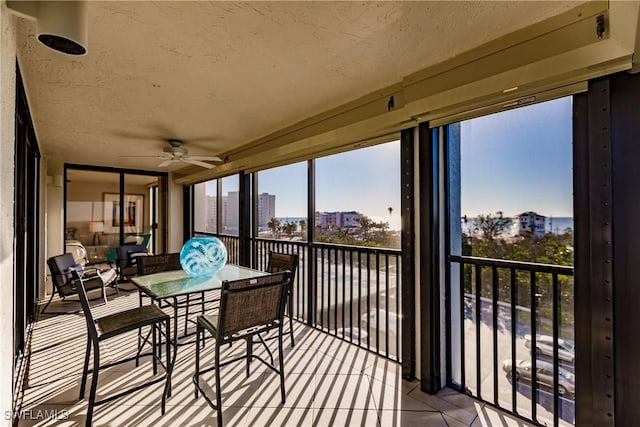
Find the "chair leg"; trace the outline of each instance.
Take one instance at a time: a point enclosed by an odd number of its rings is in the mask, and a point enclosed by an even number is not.
[[[83,399],[84,397],[86,386],[86,381],[88,374],[88,367],[91,349],[91,340],[89,336],[87,336],[87,343],[83,368],[83,372],[81,380],[80,389],[79,399]]]
[[[152,357],[153,375],[155,376],[157,373],[157,336],[156,325],[151,325],[152,331]]]
[[[289,322],[290,334],[292,349],[295,345],[294,339],[293,320],[293,302],[292,295],[291,292],[288,296],[288,312]]]
[[[216,387],[216,399],[218,422],[218,427],[223,427],[222,416],[221,392],[220,369],[220,347],[216,341],[215,353]]]
[[[246,338],[247,346],[247,351],[246,372],[246,376],[249,377],[250,375],[250,364],[252,360],[253,345],[253,341],[251,336],[250,336]]]
[[[281,324],[279,331],[278,345],[279,349],[279,371],[281,386],[281,390],[282,404],[284,404],[286,400],[285,384],[284,371],[283,346],[282,339],[282,326]]]
[[[51,302],[56,292],[54,291],[53,291],[48,301],[42,311],[41,314],[47,314],[46,311],[46,310]]]
[[[140,350],[142,343],[141,339],[142,335],[142,328],[138,328],[138,333],[137,338],[138,342],[137,353],[135,360],[135,366],[138,367],[139,365],[139,358]],[[139,297],[139,307],[143,306],[142,301],[142,293],[139,289],[138,293]]]
[[[184,335],[187,335],[187,330],[189,315],[190,295],[188,294],[187,293],[186,300],[185,314],[184,321]]]
[[[166,347],[165,351],[166,355],[166,374],[165,388],[164,388],[161,406],[161,414],[164,415],[166,408],[166,401],[167,397],[170,397],[171,391],[171,378],[173,367],[173,363],[171,363],[170,336],[170,320],[166,320],[165,323],[166,343]],[[161,343],[159,343],[159,344],[161,348]]]
[[[100,358],[99,351],[99,343],[95,342],[93,346],[94,350],[94,359],[92,377],[92,381],[86,419],[86,427],[90,427],[92,424],[92,418],[96,395],[99,372],[100,363],[99,362]]]
[[[200,355],[200,336],[203,331],[203,329],[198,322],[196,330],[196,346],[195,365],[194,382],[199,385]],[[198,388],[196,385],[195,390],[195,400],[199,395]]]

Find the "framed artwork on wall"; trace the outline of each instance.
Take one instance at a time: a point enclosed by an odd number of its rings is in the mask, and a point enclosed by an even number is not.
[[[140,194],[124,194],[124,230],[126,233],[139,232],[143,232],[144,222],[144,195]],[[104,227],[105,233],[115,233],[119,232],[120,224],[120,195],[117,193],[104,193]]]

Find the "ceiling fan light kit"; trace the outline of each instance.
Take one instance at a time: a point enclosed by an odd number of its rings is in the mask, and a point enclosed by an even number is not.
[[[207,162],[223,162],[218,156],[190,156],[187,149],[183,147],[184,141],[182,140],[170,138],[165,140],[169,143],[169,147],[163,147],[162,154],[155,156],[128,156],[131,157],[146,157],[164,159],[157,167],[166,167],[175,162],[182,162],[191,164],[210,169],[215,167],[215,165]]]

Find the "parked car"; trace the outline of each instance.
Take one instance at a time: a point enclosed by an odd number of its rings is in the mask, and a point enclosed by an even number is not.
[[[558,394],[567,398],[573,398],[575,391],[575,378],[574,374],[559,366],[558,383]],[[538,384],[553,389],[553,364],[542,360],[536,360],[536,369],[537,373],[536,380]],[[525,380],[531,382],[532,378],[532,365],[531,360],[515,360],[515,371],[516,381]],[[510,375],[513,369],[511,359],[503,361],[503,370]]]
[[[538,359],[542,354],[553,358],[553,345],[554,347],[553,337],[548,335],[536,335],[536,351],[535,355]],[[573,365],[575,358],[575,347],[573,342],[559,338],[558,341],[558,353],[559,359],[563,360]],[[527,348],[531,348],[531,335],[524,335],[525,345]]]

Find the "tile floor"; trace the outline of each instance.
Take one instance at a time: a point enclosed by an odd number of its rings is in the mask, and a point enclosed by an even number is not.
[[[292,349],[289,339],[285,340],[286,403],[281,405],[278,376],[257,362],[252,364],[253,373],[247,379],[241,362],[222,368],[223,418],[225,426],[449,426],[524,426],[531,425],[448,388],[433,396],[420,391],[417,381],[409,382],[401,379],[399,365],[297,322],[294,327],[296,344]],[[34,327],[31,346],[31,363],[28,371],[19,426],[84,425],[88,400],[78,398],[79,385],[86,342],[86,329],[84,318],[81,313],[41,317]],[[163,417],[160,412],[161,383],[96,408],[93,419],[95,426],[217,426],[216,415],[202,397],[195,399],[191,378],[194,366],[194,345],[180,347],[173,376],[173,395],[168,400],[167,411]],[[152,374],[150,360],[146,357],[137,369],[132,362],[100,371],[98,399],[150,378]],[[136,340],[134,333],[107,341],[103,345],[103,363],[133,354]],[[137,292],[110,295],[108,304],[93,308],[95,317],[136,306],[138,302]],[[70,310],[78,308],[75,303],[52,302],[51,310]],[[212,360],[211,345],[202,352],[203,365]],[[224,355],[241,352],[243,347],[239,343],[224,350]],[[212,375],[204,375],[200,381],[213,384]]]

